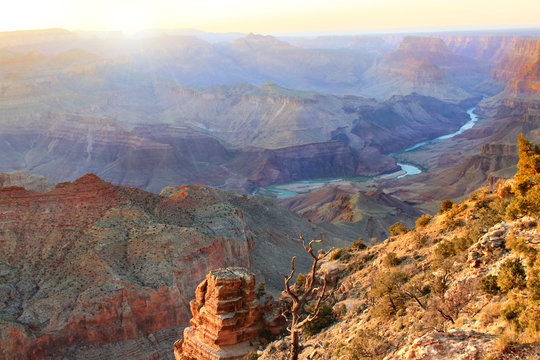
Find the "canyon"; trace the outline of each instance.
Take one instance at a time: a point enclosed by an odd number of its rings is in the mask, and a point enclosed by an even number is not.
[[[288,265],[292,256],[297,255],[298,266],[307,271],[308,256],[302,256],[302,246],[297,239],[299,232],[310,238],[324,238],[327,244],[345,244],[344,240],[325,229],[309,222],[266,199],[258,196],[252,198],[232,192],[225,192],[200,185],[184,185],[164,188],[160,196],[134,188],[113,186],[90,173],[72,182],[60,183],[47,192],[37,192],[14,186],[0,187],[0,299],[0,347],[3,355],[13,359],[58,357],[79,358],[146,358],[164,356],[190,318],[189,302],[196,287],[210,269],[234,265],[250,268],[266,286],[268,293],[281,288],[282,281],[280,271]]]
[[[365,286],[370,270],[378,270],[387,251],[399,251],[407,265],[434,252],[435,242],[412,249],[422,229],[387,242],[388,226],[399,221],[412,228],[421,213],[438,211],[441,199],[463,200],[484,183],[491,185],[516,173],[517,149],[515,139],[520,133],[540,144],[539,34],[425,34],[352,37],[287,38],[250,34],[228,35],[213,43],[193,36],[167,35],[133,40],[116,33],[94,37],[55,28],[45,31],[0,33],[0,153],[0,222],[0,358],[173,359],[172,344],[184,334],[184,359],[198,358],[193,349],[202,342],[216,351],[215,327],[231,346],[252,339],[249,327],[216,325],[223,314],[261,329],[252,292],[238,290],[261,280],[270,294],[278,295],[294,255],[298,272],[307,272],[310,260],[297,236],[323,240],[322,247],[349,248],[353,240],[374,238],[371,249],[355,258]],[[248,194],[258,187],[300,180],[358,177],[371,177],[365,183],[343,180],[307,194],[279,200]],[[222,295],[217,289],[225,277],[211,270],[239,265],[252,271]],[[338,295],[346,297],[356,279],[342,274],[353,269],[334,260],[324,263],[340,286]],[[473,127],[452,138],[429,141],[457,130],[470,119],[466,111],[474,106],[479,118]],[[399,171],[399,162],[415,165],[426,171],[401,178],[379,176]],[[239,312],[205,308],[240,297]],[[442,236],[434,225],[426,230],[430,236]],[[407,149],[426,140],[426,145]],[[193,327],[185,329],[191,317]]]
[[[516,139],[521,133],[535,142],[540,142],[537,131],[540,127],[540,92],[535,88],[540,74],[536,66],[540,60],[538,49],[540,39],[519,39],[515,41],[514,51],[503,57],[491,73],[492,81],[500,82],[502,91],[494,96],[485,98],[480,102],[475,111],[479,116],[479,120],[473,128],[446,141],[427,145],[397,154],[398,160],[415,164],[430,170],[418,175],[404,178],[399,184],[394,180],[384,180],[380,186],[384,187],[389,193],[400,197],[405,200],[432,203],[426,207],[433,210],[439,201],[445,198],[461,198],[486,182],[494,183],[499,179],[511,177],[516,171],[517,154]]]

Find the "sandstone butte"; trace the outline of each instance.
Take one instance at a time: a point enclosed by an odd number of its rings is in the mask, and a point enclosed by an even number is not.
[[[284,322],[279,304],[268,297],[263,306],[255,296],[255,276],[243,267],[221,268],[210,272],[198,286],[195,292],[195,299],[190,302],[190,307],[194,317],[190,321],[192,326],[185,329],[183,334],[184,338],[174,343],[174,354],[176,360],[239,360],[255,348],[251,345],[258,337],[262,330],[266,329],[273,335],[279,334],[282,330]]]

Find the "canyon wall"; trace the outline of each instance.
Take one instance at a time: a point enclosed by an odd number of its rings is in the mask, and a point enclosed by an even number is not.
[[[310,238],[324,236],[331,245],[331,234],[263,198],[242,196],[234,192],[225,192],[199,185],[168,187],[159,195],[132,188],[112,185],[89,173],[73,182],[59,183],[49,192],[37,192],[18,187],[0,187],[0,356],[15,359],[58,357],[109,359],[130,359],[171,358],[162,355],[190,319],[189,302],[196,286],[211,269],[229,266],[249,267],[267,286],[268,291],[280,289],[282,282],[280,271],[288,266],[292,255],[298,255],[298,263],[306,272],[309,262],[296,238],[299,232]]]
[[[521,38],[516,40],[513,51],[507,53],[497,65],[492,72],[492,77],[496,79],[507,83],[507,90],[515,95],[526,96],[536,96],[540,95],[540,39],[536,38]]]

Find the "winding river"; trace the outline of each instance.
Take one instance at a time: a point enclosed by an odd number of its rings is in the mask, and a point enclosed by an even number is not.
[[[355,178],[338,178],[311,180],[306,180],[268,186],[256,189],[253,193],[276,198],[285,198],[312,191],[323,187],[332,182],[336,182],[344,180],[364,182],[372,179],[368,177],[357,177]],[[440,136],[436,138],[418,143],[397,153],[389,154],[391,156],[408,152],[419,148],[425,145],[435,143],[442,140],[446,140],[461,134],[467,130],[472,128],[478,120],[478,118],[474,111],[476,107],[467,110],[470,120],[456,131],[452,133]],[[397,178],[402,178],[409,175],[419,174],[423,171],[413,164],[398,162],[397,165],[401,167],[401,171]]]

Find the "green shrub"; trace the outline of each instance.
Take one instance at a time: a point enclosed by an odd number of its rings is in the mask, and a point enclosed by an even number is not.
[[[402,262],[401,261],[394,252],[391,252],[387,254],[386,255],[383,259],[383,265],[385,265],[387,267],[393,267],[398,265]]]
[[[473,242],[469,239],[462,237],[456,237],[458,238],[454,238],[452,242],[453,242],[455,251],[458,253],[462,252],[466,250],[471,246]]]
[[[510,322],[515,321],[516,322],[524,308],[523,304],[513,300],[506,302],[505,304],[501,309],[501,315],[505,320]]]
[[[374,280],[373,286],[369,294],[377,303],[373,310],[375,316],[386,317],[395,314],[404,307],[406,299],[401,291],[402,286],[410,279],[404,272],[396,270],[391,270],[378,273]]]
[[[497,277],[497,284],[502,292],[506,293],[512,289],[521,287],[525,285],[525,272],[520,260],[518,259],[511,259],[502,264]]]
[[[265,286],[264,282],[259,282],[257,287],[256,294],[257,299],[259,299],[265,296],[266,295]]]
[[[344,251],[340,248],[338,248],[334,250],[333,251],[330,255],[330,259],[333,260],[337,260],[342,256],[343,252]]]
[[[400,223],[399,221],[388,227],[389,233],[390,231],[390,236],[396,236],[398,235],[407,233],[409,230],[405,225]]]
[[[367,247],[364,243],[362,238],[358,238],[358,241],[353,241],[350,248],[354,251],[363,250],[367,248]]]
[[[500,293],[500,289],[497,283],[497,276],[491,275],[487,275],[489,276],[484,277],[481,282],[481,290],[486,294],[489,296],[494,296]]]
[[[517,165],[518,171],[514,177],[514,184],[512,190],[515,195],[511,202],[506,209],[506,214],[509,219],[514,219],[523,215],[540,216],[540,147],[532,143],[521,135],[518,137],[519,147],[519,161]]]
[[[447,258],[452,257],[456,255],[456,251],[455,250],[454,245],[451,241],[445,240],[437,244],[436,248],[435,249],[435,255],[440,258]]]
[[[540,300],[540,269],[536,267],[529,270],[527,277],[527,288],[531,297],[532,300],[536,301]]]
[[[299,273],[296,280],[296,285],[301,287],[302,286],[304,285],[307,277],[306,274],[300,273]]]
[[[318,333],[323,329],[329,326],[334,320],[334,314],[331,306],[327,303],[323,301],[320,305],[319,309],[319,313],[317,317],[313,321],[306,323],[303,327],[304,333],[309,336],[314,335]],[[305,311],[311,314],[313,313],[316,305],[312,303],[305,307]]]
[[[424,226],[428,225],[432,218],[429,214],[423,214],[417,219],[415,224],[417,228],[426,227]]]
[[[449,210],[452,209],[453,203],[452,201],[447,199],[448,200],[443,200],[441,204],[441,210],[444,212]]]

